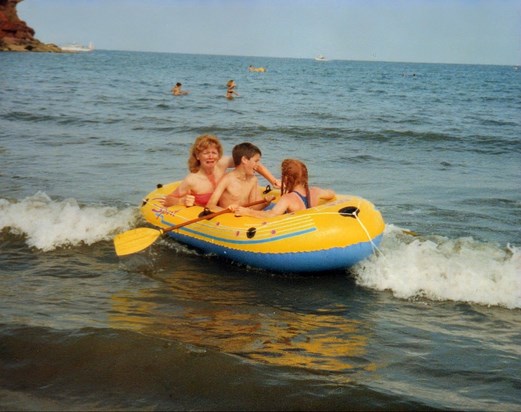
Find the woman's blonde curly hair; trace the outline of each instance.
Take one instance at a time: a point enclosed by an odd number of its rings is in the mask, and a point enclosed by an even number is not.
[[[218,151],[219,155],[219,160],[223,155],[223,149],[221,144],[218,138],[213,135],[205,134],[197,137],[192,146],[190,151],[190,155],[188,161],[188,167],[191,173],[195,173],[199,171],[201,163],[196,157],[205,150],[211,145],[215,145]]]

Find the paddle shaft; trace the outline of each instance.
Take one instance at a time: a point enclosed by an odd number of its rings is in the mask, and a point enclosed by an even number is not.
[[[220,211],[212,213],[187,221],[165,229],[159,229],[164,233],[169,232],[202,220],[208,220],[214,217],[231,212],[227,208]],[[262,199],[245,205],[244,207],[249,207],[257,205],[264,203],[270,203],[268,200]]]
[[[222,214],[232,212],[228,209],[223,209],[223,210],[205,215],[165,229],[138,228],[116,235],[114,239],[114,244],[117,255],[120,256],[126,255],[138,252],[146,248],[156,241],[160,236],[166,232],[172,231],[199,221],[206,220]],[[263,199],[258,201],[247,204],[246,207],[252,206],[264,203],[271,203]]]

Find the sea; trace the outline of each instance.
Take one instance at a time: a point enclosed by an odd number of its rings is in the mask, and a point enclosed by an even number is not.
[[[94,50],[77,54],[0,53],[0,410],[144,410],[279,411],[410,410],[520,411],[521,403],[521,70],[516,66],[431,64],[178,54]],[[307,163],[311,184],[366,198],[376,205],[387,223],[382,243],[371,257],[343,271],[307,274],[270,272],[235,264],[184,246],[164,237],[139,253],[118,258],[113,248],[114,235],[147,225],[138,212],[142,199],[158,185],[181,179],[187,174],[187,155],[194,139],[203,133],[219,136],[228,155],[237,143],[248,141],[260,146],[263,163],[278,177],[282,160],[291,156]],[[227,81],[236,81],[238,98],[225,99]],[[170,89],[179,81],[190,94],[173,97]],[[248,72],[248,65],[266,68],[265,72]]]

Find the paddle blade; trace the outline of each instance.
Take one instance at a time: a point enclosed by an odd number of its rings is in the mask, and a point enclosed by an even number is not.
[[[114,238],[114,243],[116,254],[120,256],[136,253],[146,248],[156,241],[158,237],[163,233],[159,230],[150,228],[138,228],[116,235]]]

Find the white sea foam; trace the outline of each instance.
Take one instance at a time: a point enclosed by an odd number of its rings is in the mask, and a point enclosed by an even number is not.
[[[448,300],[477,303],[483,305],[502,306],[512,309],[521,307],[521,249],[511,246],[502,247],[496,244],[484,243],[468,238],[450,239],[443,237],[433,237],[413,236],[390,224],[384,235],[384,240],[380,248],[381,252],[353,268],[359,285],[379,290],[391,290],[395,296],[403,299],[426,298],[432,300]]]
[[[60,201],[54,201],[46,193],[39,192],[34,195],[15,202],[0,198],[0,230],[7,228],[14,234],[24,234],[28,245],[44,251],[49,251],[59,247],[85,244],[90,245],[99,241],[111,239],[116,233],[130,228],[136,220],[137,212],[136,208],[128,208],[120,210],[115,207],[103,206],[82,206],[74,199],[68,199]]]

